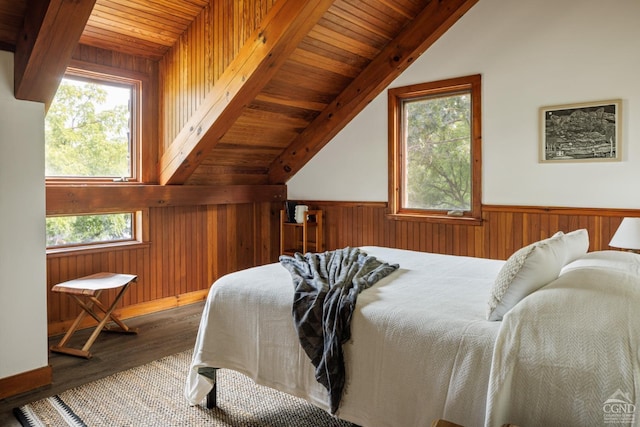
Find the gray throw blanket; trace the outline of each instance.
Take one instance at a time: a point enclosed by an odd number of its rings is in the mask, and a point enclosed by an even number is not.
[[[345,382],[345,372],[342,345],[350,339],[350,322],[355,306],[358,294],[397,269],[399,266],[381,262],[356,248],[347,248],[321,253],[296,254],[292,257],[284,255],[280,257],[280,263],[291,273],[295,290],[293,306],[293,319],[301,345],[315,367],[315,378],[329,391],[331,414],[337,411]]]

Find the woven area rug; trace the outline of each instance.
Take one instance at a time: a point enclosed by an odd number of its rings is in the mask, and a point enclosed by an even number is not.
[[[199,405],[190,407],[183,396],[186,377],[192,354],[191,349],[105,378],[26,405],[14,410],[16,416],[23,426],[137,426],[247,426],[346,427],[352,424],[337,419],[301,399],[256,384],[245,376],[230,370],[219,370],[217,378],[219,382],[217,399],[219,407],[209,410]]]

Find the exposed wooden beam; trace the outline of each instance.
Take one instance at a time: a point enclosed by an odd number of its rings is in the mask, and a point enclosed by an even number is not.
[[[96,186],[74,185],[64,185],[58,186],[48,185],[46,189],[46,215],[80,214],[84,213],[130,211],[154,207],[198,205],[233,204],[263,202],[278,202],[286,200],[286,186],[278,185],[233,185],[211,186],[191,186],[187,185],[173,186],[149,185],[100,185]]]
[[[386,46],[383,50],[351,84],[307,127],[271,165],[269,175],[269,182],[283,184],[297,172],[349,122],[359,113],[383,90],[475,4],[479,0],[433,0],[425,8],[395,39]]]
[[[165,152],[161,159],[159,174],[161,184],[177,184],[184,183],[206,156],[230,128],[246,107],[257,95],[289,57],[302,39],[332,4],[334,0],[280,0],[272,7],[262,24],[240,50],[237,56],[227,68],[215,84],[213,89]]]
[[[14,95],[19,99],[42,102],[48,107],[52,100],[69,61],[87,22],[96,0],[34,0],[28,2],[24,23],[16,44],[16,50],[14,68],[15,79],[14,84]]]

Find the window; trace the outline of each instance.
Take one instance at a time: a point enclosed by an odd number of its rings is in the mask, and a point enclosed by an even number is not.
[[[65,181],[94,181],[119,182],[138,181],[139,171],[139,152],[137,130],[139,126],[138,111],[140,87],[140,81],[77,70],[68,71],[60,85],[46,116],[45,123],[45,174],[48,180]]]
[[[135,213],[111,213],[109,214],[101,214],[66,216],[48,217],[46,221],[46,232],[47,248],[74,247],[78,246],[133,241],[135,236]]]
[[[388,90],[389,105],[390,207],[392,216],[400,218],[419,218],[449,221],[466,220],[479,220],[481,216],[481,100],[480,96],[481,80],[480,75],[464,77]]]
[[[45,174],[48,185],[68,185],[75,184],[87,186],[109,183],[113,185],[126,185],[140,182],[141,163],[140,112],[142,84],[139,80],[90,71],[69,68],[61,82],[45,118]],[[76,215],[50,216],[46,218],[46,234],[47,248],[56,251],[137,242],[141,241],[142,212],[84,212]]]

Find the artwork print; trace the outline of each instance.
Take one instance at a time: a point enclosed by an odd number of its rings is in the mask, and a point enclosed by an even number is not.
[[[540,109],[541,138],[540,143],[540,162],[546,162],[616,161],[621,159],[621,101],[617,100],[605,101],[544,107]]]

